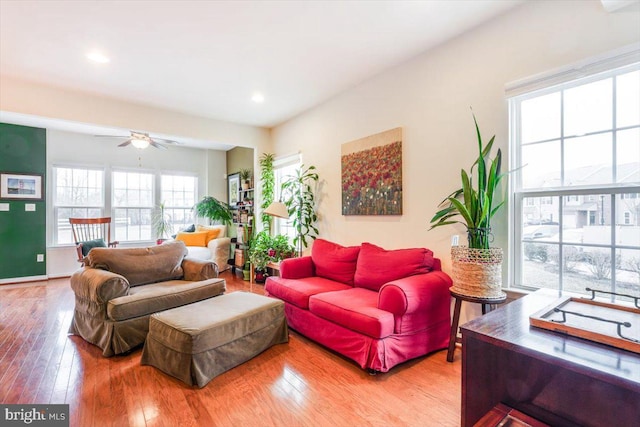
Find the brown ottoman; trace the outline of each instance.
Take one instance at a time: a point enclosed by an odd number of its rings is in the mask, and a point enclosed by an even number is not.
[[[273,345],[288,342],[288,330],[284,312],[284,303],[279,300],[247,292],[235,292],[154,314],[150,317],[149,332],[144,347],[141,360],[142,365],[152,365],[166,373],[179,379],[188,384],[203,387],[216,376],[252,358]]]

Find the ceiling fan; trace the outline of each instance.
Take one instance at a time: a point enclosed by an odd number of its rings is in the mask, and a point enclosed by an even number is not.
[[[118,147],[124,147],[132,144],[135,148],[144,149],[152,145],[154,148],[166,150],[168,148],[160,143],[181,145],[182,143],[178,141],[155,137],[150,137],[148,133],[135,131],[130,131],[130,136],[128,137],[116,135],[94,135],[98,137],[123,138],[127,138],[125,141],[118,145]]]

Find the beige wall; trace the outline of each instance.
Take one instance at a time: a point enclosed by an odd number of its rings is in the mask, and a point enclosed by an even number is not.
[[[93,95],[45,86],[2,75],[1,79],[0,102],[0,112],[8,112],[113,128],[132,129],[208,142],[237,146],[251,147],[264,149],[269,143],[269,130],[262,128],[231,123],[202,117],[193,116],[176,112]]]
[[[207,170],[206,174],[207,178],[207,186],[204,192],[201,196],[209,195],[223,201],[227,201],[227,173],[226,152],[222,152],[215,150],[207,150]]]
[[[599,1],[538,1],[530,2],[406,63],[388,71],[273,129],[272,138],[276,155],[301,150],[305,165],[316,165],[322,182],[319,208],[320,236],[348,245],[368,241],[389,248],[424,246],[431,248],[443,261],[445,271],[450,271],[449,249],[452,234],[460,234],[462,242],[466,240],[463,227],[445,227],[428,232],[429,222],[441,200],[460,186],[460,168],[468,169],[476,156],[476,141],[470,107],[474,110],[484,137],[496,136],[498,146],[508,155],[508,106],[504,88],[507,83],[578,61],[640,40],[640,21],[638,11],[606,13]],[[341,144],[396,127],[403,127],[403,169],[404,215],[395,217],[369,216],[341,216],[340,159]],[[495,245],[507,248],[507,210],[503,209],[494,223]]]

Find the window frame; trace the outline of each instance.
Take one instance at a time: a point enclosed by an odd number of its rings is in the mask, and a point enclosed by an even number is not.
[[[148,209],[150,218],[152,217],[155,206],[157,182],[159,174],[151,170],[123,168],[112,168],[110,172],[111,185],[110,190],[112,225],[112,231],[117,241],[121,243],[131,243],[152,242],[154,239],[152,227],[150,222],[150,233],[149,238],[131,239],[123,239],[117,235],[117,219],[116,210],[121,209],[125,209],[127,213],[126,217],[129,218],[128,211],[136,209],[140,211]],[[117,206],[115,200],[116,193],[115,182],[115,173],[133,173],[141,175],[149,175],[151,178],[151,199],[150,206],[138,205]],[[127,238],[129,233],[128,226],[127,228]]]
[[[193,207],[198,201],[198,189],[199,183],[197,174],[174,172],[160,172],[158,176],[159,183],[157,192],[159,203],[164,203],[164,209],[172,211],[178,210],[191,211],[189,222],[194,223],[196,219],[193,213]],[[164,198],[163,179],[165,177],[184,177],[193,178],[194,182],[193,191],[193,197],[194,203],[190,206],[185,205],[179,206],[167,205]],[[174,228],[173,232],[177,232],[176,226],[179,226],[183,224],[177,224],[172,220],[171,222]]]
[[[287,176],[282,174],[283,169],[291,167],[299,168],[303,164],[301,152],[289,155],[283,156],[275,158],[273,164],[275,184],[274,193],[274,200],[281,200],[282,192],[282,184]],[[273,235],[284,235],[288,236],[291,243],[295,237],[295,230],[293,226],[293,218],[288,219],[273,217]]]
[[[609,70],[584,77],[575,77],[570,81],[554,82],[554,76],[549,77],[550,86],[541,88],[540,81],[536,82],[537,87],[525,93],[517,93],[509,98],[511,164],[514,170],[509,179],[510,183],[509,204],[511,212],[509,216],[509,239],[510,247],[509,280],[510,288],[521,290],[534,290],[539,288],[527,286],[523,283],[524,263],[524,245],[523,236],[524,220],[524,200],[532,197],[549,198],[558,198],[558,212],[559,242],[548,242],[558,245],[558,259],[564,260],[563,247],[577,245],[571,242],[563,240],[563,207],[572,203],[572,198],[583,196],[587,199],[597,201],[598,196],[609,197],[611,239],[609,244],[580,243],[580,246],[609,249],[613,266],[619,249],[627,249],[638,250],[637,246],[617,244],[616,227],[625,225],[618,222],[617,203],[626,198],[625,195],[640,192],[640,183],[618,183],[616,151],[617,133],[624,130],[640,128],[640,124],[629,126],[617,126],[616,113],[616,81],[613,77],[640,70],[640,61],[635,63],[612,66]],[[522,161],[521,125],[522,121],[521,105],[526,100],[547,95],[560,91],[560,136],[549,141],[558,140],[560,145],[560,186],[551,188],[523,188],[521,167]],[[611,127],[605,129],[578,135],[565,135],[564,130],[563,94],[567,90],[612,77],[612,110]],[[612,156],[611,165],[612,179],[610,183],[594,185],[568,186],[564,184],[565,174],[565,141],[570,139],[603,133],[611,133]],[[564,268],[558,268],[558,289],[561,294],[564,287]],[[610,280],[611,291],[616,292],[616,268],[612,268]],[[525,145],[546,142],[544,141],[533,141]],[[597,225],[598,219],[597,212],[595,219]],[[546,240],[538,240],[540,244]]]
[[[99,215],[103,216],[106,209],[107,180],[107,173],[103,167],[89,165],[67,164],[53,164],[51,167],[52,177],[51,181],[52,189],[51,203],[52,207],[51,212],[51,241],[53,246],[59,247],[74,246],[73,236],[70,242],[59,242],[59,222],[58,215],[59,209],[82,209],[86,210],[99,209]],[[101,205],[71,205],[58,203],[58,169],[65,169],[100,172],[102,174],[101,179],[102,183],[101,187],[102,201]]]

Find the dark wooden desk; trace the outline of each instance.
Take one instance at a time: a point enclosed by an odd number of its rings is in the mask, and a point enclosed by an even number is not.
[[[640,355],[634,353],[549,331],[530,327],[528,316],[557,300],[557,293],[550,291],[537,291],[461,326],[462,336],[462,426],[472,426],[496,405],[501,402],[543,422],[555,426],[640,426]]]

